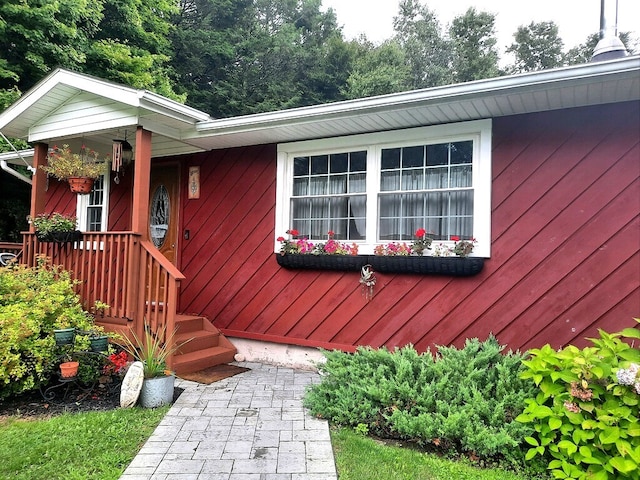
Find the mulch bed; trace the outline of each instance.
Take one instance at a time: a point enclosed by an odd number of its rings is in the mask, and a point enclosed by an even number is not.
[[[120,399],[119,390],[113,393],[109,392],[97,387],[88,393],[78,389],[72,390],[63,398],[56,398],[51,401],[45,401],[39,391],[30,392],[0,400],[0,419],[8,416],[24,418],[35,417],[44,417],[58,415],[65,413],[72,413],[113,410],[120,407]],[[174,403],[184,389],[176,387],[174,391]]]

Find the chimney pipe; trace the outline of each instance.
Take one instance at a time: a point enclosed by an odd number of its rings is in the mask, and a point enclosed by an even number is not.
[[[622,58],[628,55],[625,47],[618,37],[617,27],[618,11],[618,0],[601,0],[600,31],[600,39],[594,50],[591,60],[593,62]]]

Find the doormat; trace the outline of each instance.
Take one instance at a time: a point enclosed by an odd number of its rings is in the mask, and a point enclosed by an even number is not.
[[[221,364],[201,370],[197,372],[179,375],[181,379],[197,382],[203,384],[208,384],[251,370],[248,368],[225,364]]]

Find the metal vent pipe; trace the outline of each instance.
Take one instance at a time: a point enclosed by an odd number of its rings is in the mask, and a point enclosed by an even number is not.
[[[600,39],[594,50],[591,60],[593,62],[608,60],[625,57],[628,53],[624,45],[618,37],[617,25],[618,17],[618,0],[601,0],[600,31]]]

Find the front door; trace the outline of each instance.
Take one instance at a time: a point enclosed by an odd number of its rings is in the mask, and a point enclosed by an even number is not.
[[[168,165],[166,166],[152,167],[150,183],[150,199],[149,234],[152,242],[167,259],[177,266],[177,254],[179,234],[179,220],[178,216],[179,208],[179,165]]]

